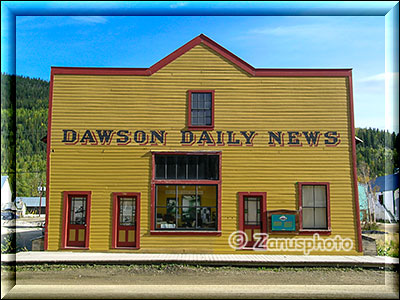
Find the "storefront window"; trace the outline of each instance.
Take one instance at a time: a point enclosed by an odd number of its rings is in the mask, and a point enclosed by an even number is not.
[[[175,229],[180,230],[216,230],[217,228],[217,185],[156,185],[156,229],[165,230]]]

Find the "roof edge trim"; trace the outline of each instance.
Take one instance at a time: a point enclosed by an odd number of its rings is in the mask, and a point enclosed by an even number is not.
[[[203,34],[200,35],[191,40],[153,65],[148,68],[118,68],[96,67],[62,67],[52,66],[51,69],[54,75],[126,75],[149,76],[155,73],[167,65],[199,44],[204,44],[250,75],[260,77],[270,77],[274,76],[281,77],[304,77],[321,76],[344,77],[351,76],[352,69],[268,69],[257,69],[252,66],[231,52]]]

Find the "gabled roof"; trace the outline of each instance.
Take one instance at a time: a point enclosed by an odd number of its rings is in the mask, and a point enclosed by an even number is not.
[[[393,191],[399,188],[399,173],[395,173],[397,174],[394,174],[383,176],[376,178],[376,180],[371,182],[372,184],[372,188],[377,190],[375,191],[379,192],[388,191]]]
[[[351,75],[351,69],[257,69],[252,66],[231,52],[203,34],[199,35],[167,56],[155,64],[148,68],[99,68],[77,67],[52,67],[52,75],[56,74],[83,75],[135,75],[148,76],[153,74],[161,69],[197,45],[202,44],[208,47],[250,75],[255,76],[323,76],[337,76],[342,77]]]

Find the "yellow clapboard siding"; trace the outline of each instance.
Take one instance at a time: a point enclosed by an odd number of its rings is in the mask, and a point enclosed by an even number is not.
[[[89,251],[122,251],[111,249],[112,213],[112,192],[141,192],[140,233],[140,249],[123,251],[178,253],[224,253],[241,254],[250,252],[230,248],[228,242],[229,235],[238,229],[238,192],[267,192],[267,206],[268,210],[283,209],[297,210],[298,197],[297,182],[330,182],[330,192],[332,236],[340,235],[354,242],[350,252],[339,251],[330,253],[340,255],[356,254],[357,236],[355,225],[354,192],[352,183],[351,144],[348,83],[346,77],[252,77],[206,46],[198,45],[151,76],[54,75],[50,167],[48,242],[48,250],[60,250],[63,191],[92,191],[92,203],[89,240]],[[151,151],[168,151],[222,151],[221,218],[221,236],[150,236],[151,160]],[[212,134],[219,130],[225,131],[225,144],[227,139],[226,131],[257,131],[253,146],[203,146],[196,143],[192,146],[180,146],[181,130],[186,130],[187,116],[187,91],[193,89],[215,89],[215,127]],[[85,130],[107,129],[136,131],[167,130],[167,146],[140,145],[133,143],[125,146],[109,145],[66,145],[62,143],[64,129],[74,129],[82,135]],[[339,131],[341,142],[337,147],[309,147],[304,137],[299,137],[304,147],[270,147],[268,131],[293,131]],[[274,237],[302,238],[306,236],[270,234]],[[267,254],[280,254],[290,252],[279,251],[272,247]],[[315,251],[310,254],[328,254],[322,251]],[[202,131],[193,131],[198,139]],[[243,144],[246,139],[237,134]],[[303,254],[300,250],[289,254]],[[322,134],[320,144],[325,139]],[[261,251],[253,254],[265,254]]]

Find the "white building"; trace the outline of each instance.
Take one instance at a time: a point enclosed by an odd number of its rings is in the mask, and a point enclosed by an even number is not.
[[[376,180],[371,182],[373,190],[375,191],[376,203],[375,211],[377,220],[382,220],[393,222],[398,222],[399,218],[399,173],[378,177]]]

